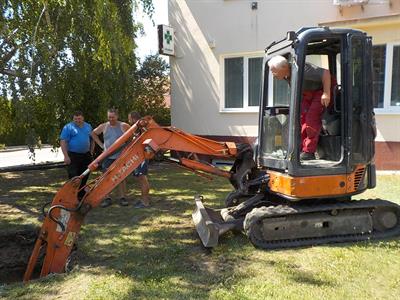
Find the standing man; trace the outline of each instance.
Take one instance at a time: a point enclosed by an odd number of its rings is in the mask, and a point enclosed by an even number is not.
[[[64,157],[64,161],[67,166],[67,170],[69,179],[80,175],[85,171],[92,160],[92,155],[94,148],[94,144],[90,137],[92,126],[88,123],[84,122],[84,117],[82,112],[78,111],[73,114],[73,121],[65,125],[62,130],[60,137],[60,144]],[[86,176],[81,180],[80,189],[87,183],[88,176]],[[78,194],[79,199],[83,197],[86,191],[82,190]]]
[[[138,208],[145,208],[150,206],[150,201],[149,194],[150,186],[147,178],[148,170],[148,162],[145,160],[134,170],[132,174],[133,174],[134,178],[138,181],[141,189],[141,193],[142,199],[133,207]],[[136,123],[141,117],[139,113],[137,112],[133,112],[129,113],[128,118],[130,125],[132,125]]]
[[[302,150],[300,157],[301,160],[311,160],[315,159],[315,154],[319,138],[321,127],[321,119],[324,108],[330,104],[331,92],[331,76],[329,71],[309,63],[305,63],[304,71],[303,90],[303,97],[301,103],[301,128]],[[285,80],[290,82],[291,68],[289,63],[285,57],[277,55],[272,58],[268,61],[268,65],[273,76],[280,80]]]
[[[96,128],[92,131],[91,135],[93,139],[103,150],[107,150],[118,138],[122,136],[124,132],[130,128],[129,124],[122,122],[118,120],[118,111],[115,109],[108,109],[107,114],[108,122],[102,123]],[[114,161],[118,158],[124,148],[122,147],[113,153],[102,161],[102,168],[104,172],[109,168]],[[118,185],[119,201],[120,206],[127,206],[128,202],[126,198],[126,184],[125,180]],[[112,204],[112,200],[110,196],[108,196],[101,202],[101,207],[105,208]],[[99,134],[103,134],[104,144],[99,138]]]

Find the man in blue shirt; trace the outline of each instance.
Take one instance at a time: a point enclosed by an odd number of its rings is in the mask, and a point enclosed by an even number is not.
[[[82,112],[78,111],[73,114],[73,121],[65,125],[62,130],[60,137],[60,143],[62,151],[64,155],[64,161],[67,166],[68,175],[69,179],[80,175],[85,171],[92,160],[92,155],[94,148],[94,144],[91,139],[90,136],[92,129],[91,125],[85,122]],[[82,179],[80,187],[83,187],[87,183],[88,176],[86,176]],[[85,192],[81,190],[78,195],[80,198],[84,196]]]

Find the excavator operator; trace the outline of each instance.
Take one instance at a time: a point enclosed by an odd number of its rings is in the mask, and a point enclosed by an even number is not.
[[[321,119],[325,106],[326,108],[330,104],[331,92],[331,76],[329,71],[306,62],[304,70],[303,92],[301,104],[301,116],[300,120],[301,126],[301,132],[302,148],[300,156],[300,160],[314,160],[316,151],[322,124],[321,123]],[[274,77],[280,80],[285,80],[290,83],[291,66],[285,57],[277,55],[269,60],[268,65]]]

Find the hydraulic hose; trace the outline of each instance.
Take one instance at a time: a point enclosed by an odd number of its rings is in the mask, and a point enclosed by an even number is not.
[[[47,214],[50,219],[61,227],[62,232],[65,232],[65,227],[63,223],[54,217],[53,218],[52,211],[56,208],[62,209],[69,212],[75,212],[79,210],[81,208],[83,201],[81,200],[76,208],[70,209],[65,207],[61,205],[55,205],[49,208]],[[44,213],[44,208],[47,204],[45,204],[45,206],[43,207],[43,211]]]

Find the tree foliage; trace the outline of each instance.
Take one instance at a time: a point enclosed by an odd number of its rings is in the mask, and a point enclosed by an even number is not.
[[[11,102],[3,97],[0,96],[0,114],[1,118],[0,123],[0,136],[5,135],[9,132],[11,131],[12,123],[11,104]]]
[[[171,122],[170,117],[170,109],[166,106],[165,97],[169,95],[170,89],[170,83],[168,74],[169,68],[167,63],[157,55],[150,55],[145,58],[136,75],[136,88],[134,93],[133,110],[137,111],[142,115],[151,115],[161,125],[170,125]]]
[[[103,122],[108,107],[117,107],[124,116],[132,106],[133,95],[137,95],[136,89],[137,75],[137,60],[134,51],[136,47],[134,39],[142,27],[133,20],[133,10],[141,6],[144,12],[151,16],[154,8],[151,0],[4,0],[0,3],[0,82],[2,98],[0,105],[0,112],[6,111],[15,126],[11,129],[4,125],[0,125],[0,137],[6,134],[16,143],[24,142],[26,134],[35,140],[40,137],[44,141],[55,144],[61,126],[70,120],[72,113],[77,110],[83,111],[87,120],[94,124]]]

